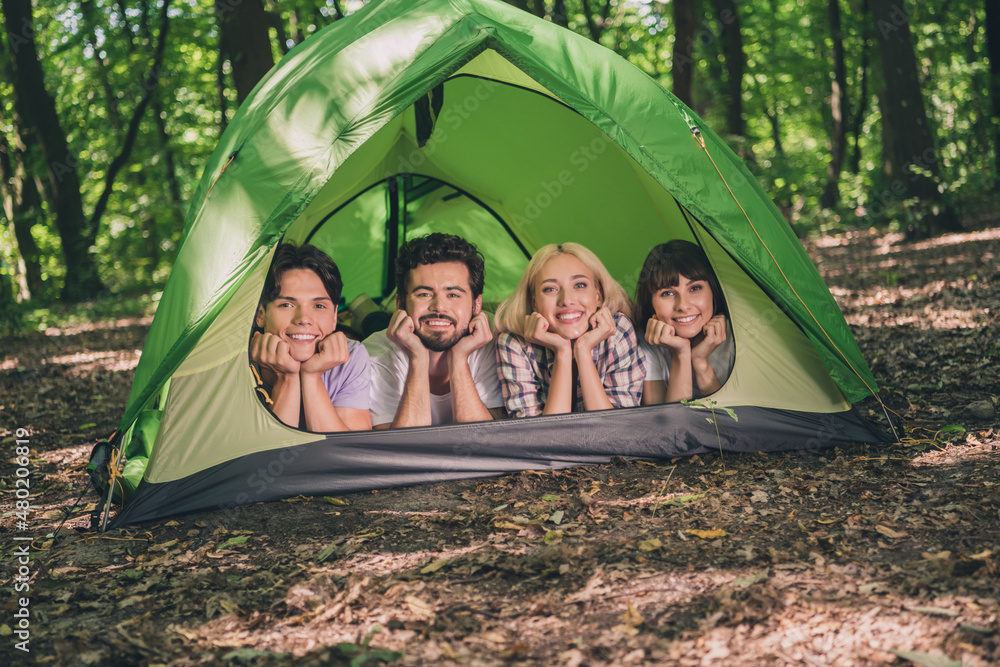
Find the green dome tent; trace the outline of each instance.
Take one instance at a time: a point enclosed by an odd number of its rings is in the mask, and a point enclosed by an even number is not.
[[[878,389],[836,304],[787,223],[742,163],[702,121],[650,78],[605,48],[496,0],[378,0],[311,37],[283,58],[241,106],[208,164],[188,216],[181,247],[145,345],[121,426],[109,445],[95,450],[90,472],[104,483],[112,445],[125,459],[124,475],[112,483],[126,502],[116,525],[194,510],[220,508],[300,494],[331,493],[606,461],[612,456],[667,457],[713,450],[768,451],[883,439],[850,406]],[[271,255],[278,240],[314,243],[328,252],[342,269],[348,303],[360,293],[384,297],[394,289],[391,266],[399,243],[432,230],[458,233],[478,244],[487,259],[485,301],[497,301],[512,289],[532,253],[546,243],[576,241],[592,248],[626,289],[633,290],[644,258],[652,246],[677,237],[702,244],[723,284],[732,320],[737,359],[729,380],[711,399],[739,417],[716,412],[719,435],[701,411],[679,405],[365,433],[318,434],[292,429],[276,420],[256,398],[246,345]]]

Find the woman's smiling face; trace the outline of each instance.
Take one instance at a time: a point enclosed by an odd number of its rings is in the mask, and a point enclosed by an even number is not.
[[[550,259],[543,265],[533,286],[532,297],[535,311],[544,317],[549,325],[549,330],[569,340],[574,340],[589,330],[591,317],[602,305],[603,297],[594,275],[581,260],[571,254],[560,254]]]
[[[713,294],[708,282],[704,280],[691,281],[682,275],[678,275],[678,285],[659,289],[652,296],[652,304],[657,319],[674,327],[676,336],[691,339],[701,333],[704,327],[715,314]]]

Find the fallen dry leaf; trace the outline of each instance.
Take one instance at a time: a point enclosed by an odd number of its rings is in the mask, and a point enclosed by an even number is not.
[[[425,601],[413,595],[409,595],[404,598],[404,601],[410,610],[418,619],[427,620],[434,617],[433,608]]]
[[[645,552],[649,552],[653,551],[662,547],[662,542],[658,538],[654,537],[652,538],[640,541],[637,546],[639,550]]]
[[[710,540],[720,538],[729,534],[723,529],[709,530],[688,529],[683,532],[703,539]]]
[[[449,561],[449,559],[439,559],[432,562],[420,570],[421,574],[430,574],[436,572],[446,565]]]
[[[878,524],[875,529],[878,533],[883,535],[892,539],[898,539],[909,536],[906,532],[897,531],[882,524]]]

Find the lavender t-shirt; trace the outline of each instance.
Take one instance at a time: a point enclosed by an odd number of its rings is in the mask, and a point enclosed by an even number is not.
[[[334,407],[354,408],[368,410],[370,406],[371,363],[368,351],[360,342],[353,340],[348,340],[349,358],[347,362],[325,372],[321,377],[322,381],[328,392]]]

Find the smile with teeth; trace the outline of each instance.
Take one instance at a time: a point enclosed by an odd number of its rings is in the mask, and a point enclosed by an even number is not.
[[[303,342],[309,342],[315,340],[318,336],[314,334],[289,334],[288,337],[293,340]]]
[[[427,326],[431,328],[443,328],[452,326],[453,324],[452,320],[441,318],[425,318],[421,320],[422,324]]]
[[[561,322],[568,323],[573,323],[579,320],[583,316],[583,312],[576,311],[572,312],[561,313],[556,316],[556,319]]]
[[[680,324],[688,324],[692,322],[700,316],[697,313],[689,316],[677,317],[673,318],[675,323]]]

